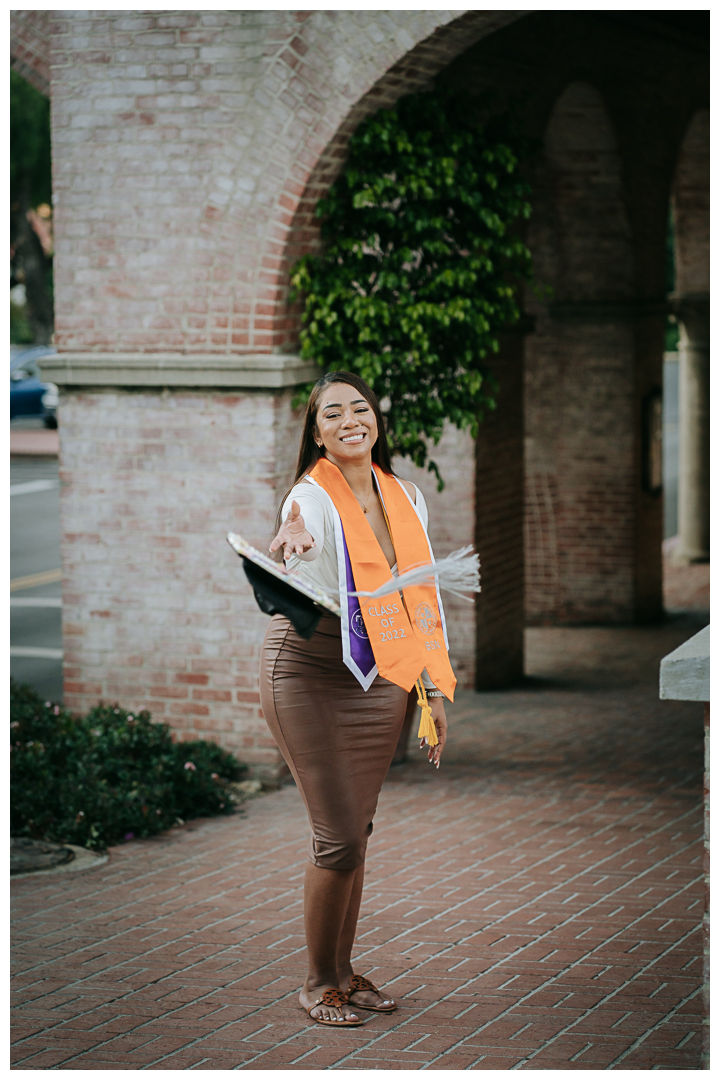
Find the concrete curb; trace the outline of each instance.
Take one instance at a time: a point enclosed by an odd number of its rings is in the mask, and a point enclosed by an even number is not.
[[[69,862],[46,870],[29,871],[11,876],[11,882],[25,878],[45,875],[75,872],[88,869],[93,869],[109,862],[109,853],[100,855],[80,846],[69,844],[62,845],[75,851],[75,858]]]

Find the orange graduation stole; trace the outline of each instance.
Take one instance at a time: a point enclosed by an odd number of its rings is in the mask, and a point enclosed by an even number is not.
[[[456,680],[450,664],[445,639],[440,599],[435,583],[405,587],[402,598],[398,592],[377,599],[358,597],[364,623],[380,676],[410,691],[425,668],[436,685],[452,702]],[[339,468],[322,457],[309,476],[327,492],[340,516],[356,590],[372,592],[388,581],[391,572],[387,560],[361,507]],[[373,466],[375,478],[387,518],[400,573],[418,565],[433,562],[432,551],[422,523],[408,494],[395,478]]]

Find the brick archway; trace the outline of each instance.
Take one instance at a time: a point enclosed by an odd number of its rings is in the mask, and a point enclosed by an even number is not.
[[[45,96],[50,96],[50,48],[52,27],[51,22],[51,12],[39,10],[16,10],[11,12],[11,42],[10,55],[12,68]]]
[[[64,59],[53,71],[53,145],[65,162],[55,179],[58,207],[58,263],[56,340],[60,352],[177,352],[193,354],[264,354],[291,350],[293,335],[287,309],[287,264],[306,242],[307,207],[328,184],[348,131],[370,110],[425,82],[465,48],[525,13],[428,11],[408,12],[321,11],[127,12],[58,13],[53,22],[53,45]],[[78,202],[78,191],[97,216],[90,227],[99,240],[88,264],[77,265],[74,233],[89,228]]]
[[[461,53],[483,38],[522,17],[526,12],[495,12],[475,11],[463,14],[442,25],[438,20],[428,34],[427,16],[437,20],[438,12],[406,13],[403,21],[404,39],[415,38],[417,43],[386,69],[386,56],[380,55],[364,71],[353,96],[346,94],[324,101],[324,112],[307,128],[303,144],[297,149],[292,167],[279,195],[266,241],[260,255],[258,292],[265,292],[262,305],[256,307],[253,327],[255,343],[271,350],[288,351],[296,345],[299,322],[297,313],[288,308],[289,271],[296,260],[319,246],[319,230],[315,214],[316,203],[325,194],[342,167],[348,141],[361,121],[380,108],[392,106],[400,97],[426,87],[437,74]],[[309,68],[311,57],[304,55],[304,66]]]
[[[263,545],[292,472],[295,429],[291,389],[312,373],[289,354],[295,328],[286,302],[287,264],[317,236],[308,212],[341,163],[346,135],[368,110],[426,82],[437,69],[470,92],[490,89],[527,95],[532,133],[542,127],[546,106],[578,74],[600,88],[618,130],[640,301],[600,291],[589,301],[569,294],[564,312],[551,306],[538,311],[536,341],[525,346],[538,377],[524,398],[536,433],[526,455],[535,472],[544,432],[561,412],[568,440],[545,448],[579,484],[567,489],[579,510],[574,522],[567,516],[570,499],[554,503],[563,532],[556,566],[565,591],[550,620],[632,618],[638,568],[661,540],[657,504],[639,491],[638,471],[614,470],[611,451],[626,452],[629,378],[636,380],[630,429],[638,432],[639,403],[661,370],[664,308],[647,313],[662,287],[663,232],[680,114],[705,99],[706,70],[693,43],[605,12],[313,12],[247,11],[60,11],[52,13],[52,107],[56,224],[55,292],[58,357],[48,361],[48,377],[62,387],[63,531],[66,704],[81,711],[101,697],[152,710],[185,735],[201,732],[260,761],[274,756],[260,718],[255,671],[264,618],[216,545],[229,528]],[[484,563],[477,636],[473,610],[449,611],[454,664],[463,685],[508,681],[523,671],[523,344],[497,358],[504,391],[477,460],[471,438],[450,429],[439,449],[447,488],[436,501],[425,473],[417,479],[431,502],[435,551],[441,555],[475,539]],[[599,491],[612,527],[598,536],[586,510]],[[559,365],[577,381],[563,398],[548,388]],[[652,602],[661,576],[652,564],[646,574]],[[598,409],[588,409],[576,383],[583,378]],[[630,362],[624,349],[631,333],[638,343]],[[589,318],[587,335],[570,315]],[[607,432],[619,424],[616,448]],[[573,439],[584,424],[588,440]],[[566,348],[575,333],[579,352]]]

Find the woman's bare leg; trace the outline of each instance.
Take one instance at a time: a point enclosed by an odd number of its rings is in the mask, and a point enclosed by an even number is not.
[[[300,1003],[307,1008],[321,996],[326,989],[339,987],[338,955],[340,939],[347,916],[356,870],[332,870],[308,864],[305,877],[304,902],[305,931],[308,956],[308,975],[300,995]],[[330,1006],[322,1005],[311,1011],[314,1017],[325,1019],[357,1019],[357,1013],[349,1006],[344,1006],[341,1010]]]
[[[340,989],[345,989],[354,972],[351,963],[351,956],[356,934],[356,930],[364,883],[364,863],[353,872],[354,876],[346,914],[338,942],[337,965]]]
[[[337,966],[340,990],[347,991],[350,980],[354,973],[351,960],[364,884],[364,863],[354,871],[354,878],[346,915],[338,943]],[[390,997],[384,994],[378,995],[369,991],[356,991],[353,995],[353,1004],[361,1007],[365,1005],[392,1007],[395,1003]]]

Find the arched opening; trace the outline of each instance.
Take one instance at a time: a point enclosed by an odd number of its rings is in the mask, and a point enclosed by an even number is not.
[[[292,266],[302,255],[320,249],[320,228],[315,212],[318,200],[323,197],[342,168],[349,139],[362,120],[379,109],[391,107],[400,97],[427,87],[435,76],[459,55],[480,40],[522,17],[523,12],[496,12],[474,11],[434,28],[433,32],[411,48],[387,71],[382,65],[382,57],[377,60],[376,81],[369,80],[367,90],[346,112],[347,100],[328,100],[323,115],[296,155],[293,171],[280,196],[266,255],[268,299],[262,313],[268,320],[262,326],[271,330],[271,349],[278,351],[290,351],[296,347],[300,324],[298,308],[289,304],[289,273]],[[407,13],[404,30],[407,41],[415,30],[414,19]]]
[[[677,388],[678,454],[677,467],[677,520],[678,538],[673,551],[676,561],[687,563],[708,561],[709,555],[710,513],[709,498],[709,450],[710,428],[709,405],[710,371],[709,339],[710,331],[709,286],[709,110],[696,111],[687,129],[679,152],[671,201],[671,208],[674,238],[675,286],[672,302],[679,325]]]
[[[289,269],[301,255],[320,249],[320,229],[314,209],[342,168],[347,142],[361,121],[381,107],[389,107],[402,96],[426,88],[434,76],[481,39],[521,17],[521,13],[472,12],[435,31],[384,74],[344,117],[335,117],[337,128],[316,157],[301,192],[292,197],[286,192],[282,198],[283,205],[294,208],[281,245],[277,244],[273,299],[273,349],[288,351],[296,347],[300,312],[288,304]],[[433,452],[447,486],[441,494],[436,491],[434,478],[405,460],[398,465],[402,475],[420,486],[429,504],[433,548],[440,558],[463,545],[476,542],[476,494],[475,447],[469,434],[448,426],[439,446]],[[464,601],[450,596],[443,599],[452,642],[453,664],[460,686],[470,688],[476,684],[476,610]],[[520,640],[514,664],[522,672],[522,613],[514,636]],[[498,625],[492,618],[485,621],[492,638],[498,639]],[[501,683],[507,681],[506,672],[496,664],[491,667]],[[520,507],[519,536],[522,531]],[[489,573],[487,561],[483,573]],[[490,566],[495,564],[490,552]]]
[[[615,133],[600,93],[587,82],[571,82],[555,102],[544,135],[544,152],[534,176],[535,194],[528,242],[534,256],[537,281],[553,291],[547,304],[528,295],[527,308],[536,315],[536,329],[526,342],[526,609],[529,622],[614,622],[632,620],[634,567],[633,534],[635,461],[634,380],[634,345],[631,303],[634,292],[634,265],[621,162]]]

